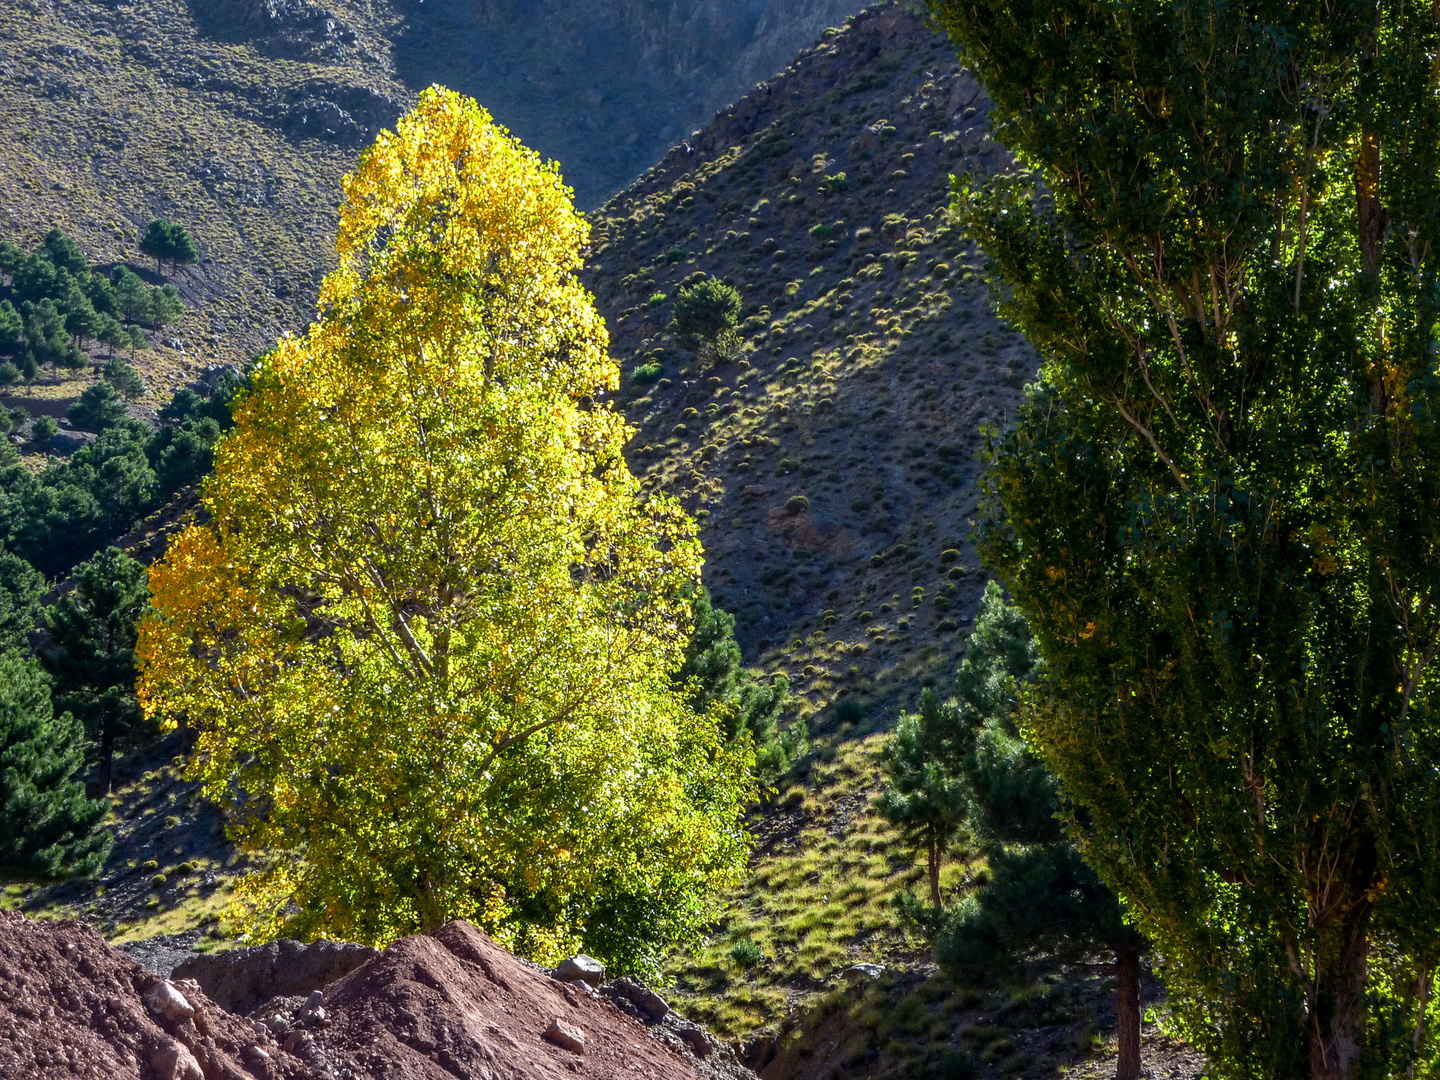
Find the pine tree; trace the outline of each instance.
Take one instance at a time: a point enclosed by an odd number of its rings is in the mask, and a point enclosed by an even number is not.
[[[889,783],[876,802],[881,815],[927,843],[932,911],[920,913],[924,923],[936,932],[934,955],[941,966],[973,980],[1012,967],[1020,957],[1039,950],[1057,959],[1078,959],[1099,949],[1114,953],[1117,978],[1117,1013],[1121,1029],[1117,1080],[1135,1080],[1140,1070],[1139,974],[1143,939],[1124,923],[1119,901],[1080,856],[1062,828],[1058,784],[1029,749],[1015,724],[1022,689],[1038,675],[1038,649],[1023,614],[1007,603],[999,586],[992,581],[985,591],[970,642],[956,678],[954,698],[944,701],[928,689],[922,696],[918,713],[903,716],[882,758]],[[956,907],[941,911],[940,866],[948,841],[964,826],[987,860],[987,878]]]
[[[940,930],[934,951],[941,965],[972,975],[1011,963],[1035,949],[1072,961],[1100,949],[1115,957],[1119,1043],[1116,1080],[1135,1080],[1140,1071],[1140,962],[1145,940],[1124,922],[1120,901],[1083,859],[1062,826],[1060,794],[1056,780],[1029,748],[1017,725],[1022,689],[1040,674],[1038,647],[1022,612],[1005,601],[1001,588],[992,580],[982,597],[980,613],[956,682],[958,726],[962,729],[953,759],[968,796],[970,832],[987,861],[989,880],[947,917]]]
[[[41,600],[45,590],[45,577],[19,556],[0,548],[0,649],[28,649],[28,635],[41,624]]]
[[[968,793],[960,776],[946,764],[953,760],[955,747],[961,734],[958,710],[945,705],[928,689],[922,694],[919,712],[902,716],[881,760],[889,782],[875,803],[879,813],[911,837],[920,839],[926,849],[931,904],[938,909],[943,901],[940,889],[940,874],[943,857],[955,832],[962,826],[969,809]]]
[[[111,836],[101,825],[109,806],[104,799],[87,800],[82,782],[74,778],[83,765],[84,735],[80,724],[70,714],[54,715],[49,682],[37,663],[15,650],[0,651],[0,878],[25,881],[96,872],[110,850]]]
[[[727,737],[732,740],[748,732],[755,745],[757,775],[767,784],[774,783],[808,747],[808,730],[803,720],[795,720],[783,731],[779,723],[789,699],[789,681],[782,675],[766,681],[755,680],[744,668],[742,654],[733,632],[735,621],[730,613],[715,607],[708,591],[701,585],[692,596],[693,633],[687,648],[684,663],[672,677],[678,686],[694,680],[691,701],[696,710],[703,713],[717,707],[723,716]]]
[[[146,568],[116,548],[110,548],[72,570],[73,590],[45,612],[51,641],[40,657],[55,679],[56,704],[75,713],[98,744],[97,789],[104,795],[111,791],[114,752],[118,743],[145,730],[135,694],[137,624],[149,607]]]
[[[162,260],[169,258],[171,247],[170,229],[167,222],[159,218],[150,220],[145,232],[140,238],[138,246],[141,253],[155,260],[156,273],[159,273]]]

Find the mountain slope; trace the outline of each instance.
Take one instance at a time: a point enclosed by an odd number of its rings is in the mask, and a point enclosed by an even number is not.
[[[719,604],[736,613],[741,644],[770,671],[784,670],[801,691],[808,713],[845,694],[866,699],[877,719],[952,667],[984,582],[967,537],[982,424],[1004,417],[1036,363],[1027,345],[997,320],[976,272],[979,257],[949,224],[949,174],[1009,168],[1009,155],[986,134],[987,100],[942,39],[899,6],[881,5],[834,31],[780,75],[719,115],[689,147],[681,146],[595,215],[594,253],[585,273],[612,328],[612,350],[627,371],[621,402],[638,431],[630,458],[649,484],[677,493],[702,521],[707,583]],[[678,289],[708,275],[726,280],[742,293],[745,348],[737,363],[710,366],[682,347],[668,327]],[[651,387],[636,380],[635,370],[657,363],[664,373]]]
[[[152,385],[164,393],[205,362],[236,363],[308,322],[319,281],[331,266],[341,179],[362,147],[433,81],[477,97],[537,150],[561,161],[586,206],[630,179],[672,141],[787,57],[828,22],[859,6],[859,0],[688,0],[661,7],[649,1],[439,4],[410,0],[260,0],[21,0],[0,7],[0,121],[10,136],[0,146],[0,237],[28,246],[56,224],[73,236],[94,262],[141,262],[135,242],[152,216],[184,224],[200,246],[200,264],[171,275],[191,309],[143,365]]]

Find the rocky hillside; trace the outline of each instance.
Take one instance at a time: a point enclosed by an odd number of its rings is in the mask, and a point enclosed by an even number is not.
[[[411,88],[438,81],[477,98],[528,144],[562,163],[582,207],[590,207],[617,191],[716,112],[787,65],[797,51],[864,5],[861,0],[596,0],[489,0],[460,4],[397,0],[394,6],[401,19],[394,53],[398,74]]]
[[[670,5],[641,0],[450,3],[392,0],[147,0],[144,4],[90,0],[20,0],[0,7],[0,121],[8,135],[0,147],[0,237],[28,246],[56,224],[77,239],[94,262],[137,260],[136,239],[153,216],[184,224],[200,247],[201,263],[172,277],[192,310],[147,359],[157,389],[171,389],[205,362],[239,362],[284,332],[304,327],[321,277],[330,268],[340,180],[362,146],[425,86],[438,81],[477,97],[526,140],[562,164],[586,207],[617,190],[720,106],[786,63],[792,52],[859,5],[859,0],[678,0]]]
[[[1002,420],[1037,364],[1027,345],[994,316],[975,251],[952,227],[947,209],[951,174],[1008,169],[1011,158],[987,133],[987,100],[943,39],[900,5],[880,5],[830,32],[777,77],[748,95],[596,213],[593,257],[586,273],[612,329],[612,350],[624,367],[623,407],[638,430],[631,463],[649,484],[677,493],[702,522],[707,583],[719,604],[735,613],[746,655],[789,675],[811,713],[851,696],[882,724],[919,689],[951,673],[984,582],[968,542],[982,425]],[[678,290],[708,276],[729,282],[743,295],[743,351],[734,363],[710,364],[683,347],[669,328]]]

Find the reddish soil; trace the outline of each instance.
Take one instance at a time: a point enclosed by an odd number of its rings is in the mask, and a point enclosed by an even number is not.
[[[168,982],[137,964],[80,922],[32,922],[13,912],[0,912],[0,1077],[113,1080],[544,1080],[579,1075],[606,1080],[643,1076],[652,1080],[698,1080],[693,1061],[581,984],[563,984],[520,962],[467,923],[452,923],[432,937],[407,937],[328,987],[297,1015],[296,1027],[271,1033],[260,1024],[223,1011],[191,981]]]
[[[98,934],[79,921],[33,923],[14,912],[0,912],[0,1076],[41,1080],[76,1077],[98,1080],[280,1080],[308,1080],[318,1074],[257,1034],[250,1022],[217,1009],[192,983],[178,988],[196,1015],[168,1019],[145,1002],[164,981],[106,943]]]

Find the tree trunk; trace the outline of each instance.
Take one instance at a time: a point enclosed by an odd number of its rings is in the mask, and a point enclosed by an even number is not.
[[[1126,947],[1116,949],[1118,1044],[1118,1055],[1115,1080],[1138,1080],[1141,1069],[1141,1057],[1140,1036],[1141,1032],[1140,985],[1140,953],[1138,948]]]
[[[1359,1076],[1367,1017],[1365,990],[1368,962],[1368,936],[1370,909],[1368,900],[1357,902],[1337,929],[1338,949],[1323,958],[1330,963],[1317,963],[1310,1029],[1310,1080],[1355,1080]]]
[[[941,907],[941,898],[939,882],[940,860],[940,844],[937,830],[931,828],[929,835],[929,858],[928,867],[932,906]]]
[[[102,797],[107,796],[111,793],[113,781],[113,763],[115,728],[114,721],[107,712],[102,719],[97,778],[98,795]]]

